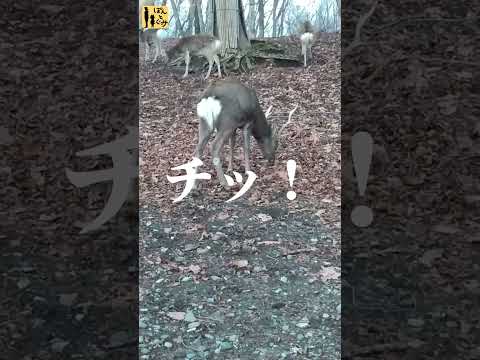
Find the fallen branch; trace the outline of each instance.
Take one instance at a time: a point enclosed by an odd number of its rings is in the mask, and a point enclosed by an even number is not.
[[[319,249],[315,248],[305,248],[301,249],[298,249],[294,250],[286,251],[282,253],[282,256],[295,255],[303,253],[307,253],[316,251]]]

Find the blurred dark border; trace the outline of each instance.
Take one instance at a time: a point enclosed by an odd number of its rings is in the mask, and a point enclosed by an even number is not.
[[[1,3],[1,96],[1,161],[0,165],[1,197],[1,253],[0,346],[2,359],[138,359],[138,233],[138,193],[130,193],[130,199],[112,219],[96,231],[80,234],[81,224],[90,222],[99,215],[106,203],[112,187],[111,181],[78,188],[66,178],[66,167],[76,171],[90,171],[112,168],[112,159],[107,156],[79,157],[75,153],[119,139],[128,133],[128,126],[138,128],[138,63],[137,2],[99,1],[86,0],[48,3],[21,0]]]
[[[479,67],[479,8],[473,1],[355,1],[342,1],[342,339],[342,357],[346,359],[407,359],[466,359],[479,357],[479,315],[473,300],[478,294],[480,176]],[[359,196],[351,154],[351,138],[357,131],[367,131],[375,143],[365,197]],[[362,228],[354,227],[350,218],[353,207],[361,204],[371,206],[375,218],[370,226]],[[364,17],[377,4],[370,17]]]

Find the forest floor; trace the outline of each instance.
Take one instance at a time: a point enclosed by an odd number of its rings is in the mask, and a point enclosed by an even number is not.
[[[288,112],[298,104],[291,123],[282,134],[282,146],[275,165],[270,167],[265,164],[257,145],[252,141],[251,169],[257,176],[253,186],[239,199],[226,203],[240,188],[225,191],[219,185],[207,150],[200,170],[212,174],[211,180],[203,181],[201,194],[189,195],[177,204],[172,202],[183,190],[184,182],[169,183],[166,177],[185,174],[172,168],[190,162],[197,140],[196,105],[203,90],[218,77],[215,70],[207,81],[202,80],[204,74],[192,73],[185,79],[181,79],[184,68],[162,71],[158,64],[141,63],[140,76],[140,358],[146,359],[340,359],[340,57],[340,37],[336,34],[321,34],[313,46],[313,63],[306,67],[280,67],[268,62],[258,65],[250,74],[232,75],[255,89],[264,110],[273,104],[272,121],[286,122]],[[289,185],[285,163],[292,158],[297,164],[293,187]],[[234,170],[244,173],[241,143],[238,137]],[[275,39],[299,48],[295,38]],[[293,189],[298,196],[292,201],[287,199],[286,192]],[[228,155],[228,143],[223,152]]]

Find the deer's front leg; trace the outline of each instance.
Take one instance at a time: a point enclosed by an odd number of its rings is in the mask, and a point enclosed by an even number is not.
[[[249,157],[250,145],[250,129],[249,125],[245,125],[243,129],[243,148],[244,152],[245,168],[245,172],[250,171]]]
[[[218,56],[218,55],[215,54],[213,58],[216,64],[217,64],[218,74],[219,78],[223,77],[221,75],[221,71],[220,60]]]
[[[205,79],[206,81],[210,75],[213,64],[213,60],[212,58],[208,58],[209,65],[208,69]]]
[[[188,73],[188,71],[190,59],[189,51],[187,50],[185,53],[185,59],[186,65],[185,74],[184,72],[183,78],[187,77]]]
[[[155,44],[156,44],[155,49],[155,55],[153,61],[154,62],[156,62],[158,58],[160,51],[160,43],[159,45],[157,41]]]
[[[220,184],[226,189],[228,189],[228,184],[225,178],[222,166],[220,155],[221,150],[227,138],[231,136],[233,130],[224,130],[218,132],[212,145],[212,153],[213,163],[216,169],[217,175],[219,179]]]
[[[230,138],[230,153],[229,162],[227,170],[227,172],[229,172],[233,170],[234,151],[235,145],[236,135],[236,131],[233,131],[233,132]]]
[[[149,46],[147,42],[145,42],[145,54],[144,61],[146,64],[149,59]]]

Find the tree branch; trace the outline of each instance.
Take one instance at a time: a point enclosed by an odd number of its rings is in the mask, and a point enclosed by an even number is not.
[[[356,26],[355,34],[354,39],[350,45],[346,48],[344,52],[342,52],[341,60],[343,61],[346,56],[355,48],[361,45],[362,45],[361,38],[361,31],[364,25],[374,12],[378,4],[378,0],[375,0],[372,6],[368,12],[361,17]]]

